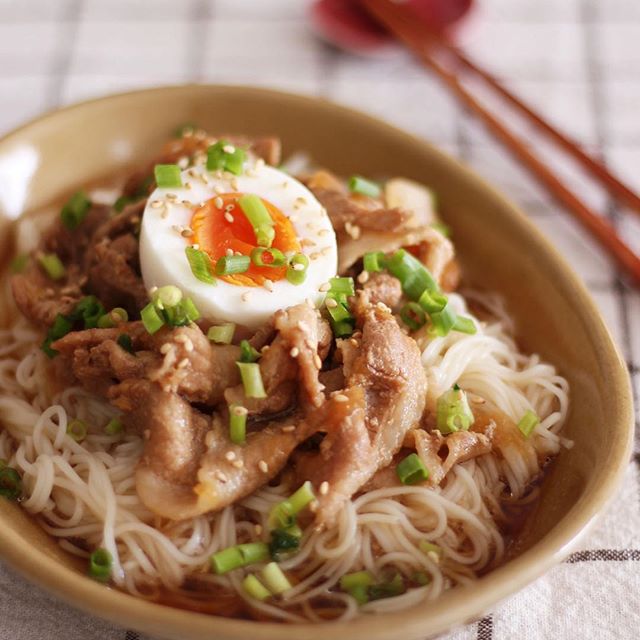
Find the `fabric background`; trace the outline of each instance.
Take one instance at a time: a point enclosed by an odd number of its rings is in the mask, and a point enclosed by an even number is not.
[[[624,355],[632,375],[636,402],[640,389],[640,293],[624,285],[611,262],[579,228],[448,95],[440,85],[400,50],[373,61],[340,54],[314,38],[305,18],[307,0],[0,0],[0,133],[43,111],[85,98],[137,87],[192,81],[263,85],[325,97],[368,111],[433,142],[463,160],[513,198],[570,261],[589,287]],[[481,10],[475,29],[467,33],[467,49],[564,130],[580,140],[640,190],[640,3],[635,0],[479,0]],[[640,448],[636,448],[623,488],[579,550],[564,563],[499,606],[483,620],[445,636],[450,640],[562,639],[567,638],[630,639],[640,637]],[[134,632],[116,628],[64,605],[0,565],[0,640],[68,639],[147,640]],[[631,244],[640,252],[639,218],[622,220],[617,205],[587,182],[574,167],[560,161],[548,146],[538,149],[568,183],[617,226]]]

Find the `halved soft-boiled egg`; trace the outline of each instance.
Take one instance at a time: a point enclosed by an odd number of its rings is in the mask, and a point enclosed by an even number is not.
[[[237,175],[218,169],[209,172],[204,164],[179,172],[175,166],[169,183],[179,186],[158,187],[148,199],[143,216],[140,239],[140,256],[143,279],[147,289],[174,284],[194,302],[202,317],[213,322],[231,322],[253,328],[263,324],[276,311],[310,299],[317,305],[321,303],[329,280],[337,272],[337,248],[335,234],[325,210],[306,187],[287,174],[252,158],[236,169]],[[208,270],[203,274],[203,263]]]

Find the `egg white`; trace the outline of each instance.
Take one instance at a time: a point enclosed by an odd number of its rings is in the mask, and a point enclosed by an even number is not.
[[[335,234],[326,211],[307,188],[286,173],[258,162],[247,161],[243,175],[237,176],[220,172],[208,172],[203,165],[182,171],[183,187],[178,189],[157,188],[148,199],[143,216],[140,235],[140,257],[143,280],[147,288],[175,285],[193,300],[202,317],[213,322],[228,321],[254,329],[266,322],[275,311],[309,300],[319,307],[325,295],[319,288],[337,273],[337,247]],[[193,213],[198,205],[218,195],[217,188],[220,193],[235,192],[256,194],[274,205],[291,221],[302,247],[302,252],[310,259],[306,279],[301,285],[294,285],[285,280],[274,282],[272,291],[265,288],[233,285],[217,278],[216,286],[199,281],[192,273],[184,250],[191,241],[181,235],[181,230],[189,227]]]

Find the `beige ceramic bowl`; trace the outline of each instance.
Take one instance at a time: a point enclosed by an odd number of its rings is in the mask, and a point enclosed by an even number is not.
[[[632,406],[627,371],[594,303],[568,265],[511,203],[465,168],[427,144],[380,121],[323,101],[257,89],[210,86],[185,86],[128,93],[81,104],[44,116],[0,140],[0,210],[10,217],[39,207],[84,183],[153,153],[176,125],[190,120],[212,131],[241,132],[249,134],[274,133],[283,138],[285,151],[306,150],[320,163],[342,174],[401,174],[430,185],[436,191],[445,220],[451,227],[468,279],[507,296],[522,346],[557,365],[571,384],[571,412],[565,433],[576,445],[558,456],[543,484],[541,499],[530,525],[518,544],[518,556],[468,588],[445,594],[440,600],[401,612],[331,624],[330,633],[335,640],[417,640],[473,620],[562,560],[618,487],[629,456],[632,431]],[[40,530],[35,522],[15,505],[0,500],[0,553],[3,559],[27,577],[77,607],[135,629],[173,639],[326,640],[326,626],[290,625],[214,618],[144,602],[92,582],[77,563]]]

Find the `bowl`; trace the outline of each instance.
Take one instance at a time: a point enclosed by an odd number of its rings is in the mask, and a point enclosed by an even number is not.
[[[445,221],[451,226],[468,280],[504,294],[515,319],[518,338],[523,349],[537,352],[556,365],[572,386],[571,412],[563,434],[574,441],[573,449],[562,451],[552,464],[542,486],[541,498],[509,561],[471,586],[446,593],[439,600],[403,611],[329,624],[334,640],[419,640],[472,620],[564,559],[619,486],[630,452],[633,425],[630,385],[626,367],[593,301],[573,271],[516,207],[472,172],[428,144],[381,121],[322,100],[254,88],[190,85],[127,93],[78,104],[44,116],[17,129],[0,140],[0,211],[6,220],[57,199],[81,185],[150,155],[176,125],[190,120],[213,131],[279,134],[286,152],[307,149],[317,161],[339,173],[373,175],[392,172],[429,184],[437,193]],[[86,577],[84,568],[46,535],[32,518],[15,504],[0,500],[0,556],[24,576],[80,609],[141,631],[166,638],[189,640],[206,637],[221,640],[275,640],[290,639],[325,640],[327,625],[269,623],[217,618],[154,604],[99,585]],[[0,237],[10,237],[5,228]]]

